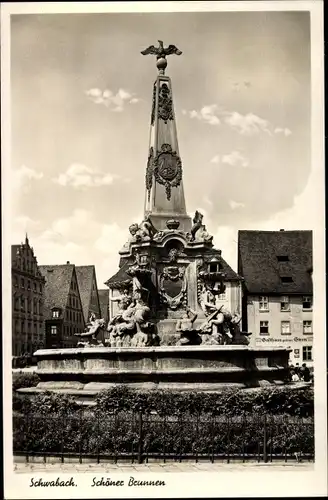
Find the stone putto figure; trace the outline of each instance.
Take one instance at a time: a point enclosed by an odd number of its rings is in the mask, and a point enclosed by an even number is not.
[[[103,319],[97,319],[94,313],[91,313],[85,331],[81,333],[75,333],[74,335],[80,338],[77,344],[77,347],[85,347],[100,346],[104,345],[103,339],[99,338],[104,331],[106,327],[105,320]]]
[[[192,308],[187,307],[181,319],[178,320],[176,324],[176,331],[180,333],[180,338],[179,345],[191,345],[200,344],[201,340],[198,334],[196,329],[194,329],[194,323],[197,318],[197,313],[191,309]]]

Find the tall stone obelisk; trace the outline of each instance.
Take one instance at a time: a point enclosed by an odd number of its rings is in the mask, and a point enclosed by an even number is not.
[[[187,215],[185,201],[182,176],[182,164],[179,152],[176,124],[174,110],[171,79],[164,74],[167,64],[166,56],[173,54],[180,55],[182,52],[172,45],[164,49],[163,42],[159,41],[159,47],[152,46],[141,52],[144,55],[150,54],[156,56],[157,60],[158,75],[154,84],[151,117],[149,153],[146,172],[145,215],[149,215],[156,229],[161,230],[167,229],[166,221],[174,219],[180,223],[179,229],[188,232],[191,228],[191,218]]]

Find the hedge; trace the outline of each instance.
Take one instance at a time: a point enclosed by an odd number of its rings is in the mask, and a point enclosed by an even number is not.
[[[270,414],[275,415],[284,414],[301,417],[312,417],[314,413],[314,392],[311,386],[290,389],[288,386],[251,391],[239,390],[228,390],[218,393],[180,392],[158,390],[143,392],[130,389],[123,385],[102,392],[97,396],[95,411],[107,413],[122,411],[141,411],[145,413],[155,412],[161,415],[175,415],[180,413],[199,414],[203,413],[217,415]],[[74,411],[77,407],[75,400],[64,394],[53,393],[39,394],[32,398],[13,397],[13,410],[25,413],[45,413]],[[16,385],[23,382],[16,381]]]

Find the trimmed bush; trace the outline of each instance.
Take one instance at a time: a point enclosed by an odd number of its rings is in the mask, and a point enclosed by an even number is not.
[[[40,381],[40,380],[39,376],[35,373],[19,373],[18,375],[14,374],[13,375],[13,381],[12,385],[13,387],[13,391],[18,390],[16,389],[22,388],[35,387]]]

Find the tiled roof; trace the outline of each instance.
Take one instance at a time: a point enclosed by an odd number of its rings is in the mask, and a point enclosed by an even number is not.
[[[238,235],[238,272],[244,279],[245,287],[249,293],[306,294],[312,294],[312,231],[251,231],[241,230]],[[282,260],[287,257],[287,261]],[[284,283],[286,279],[290,281]]]
[[[87,266],[75,266],[79,290],[82,304],[83,313],[86,323],[88,320],[89,309],[92,290],[92,286],[93,280],[95,273],[95,265],[89,265]]]
[[[131,263],[127,261],[125,261],[119,269],[112,277],[108,279],[105,283],[109,288],[114,288],[117,286],[119,287],[123,285],[128,282],[130,283],[132,280],[131,276],[129,276],[126,272],[126,270],[130,267]]]
[[[74,265],[70,264],[66,264],[64,265],[45,265],[39,266],[40,271],[46,280],[44,292],[44,311],[45,319],[51,318],[51,308],[58,307],[65,310],[68,298]]]
[[[101,314],[101,318],[107,318],[109,313],[109,290],[107,289],[98,289],[98,293],[100,306]]]

